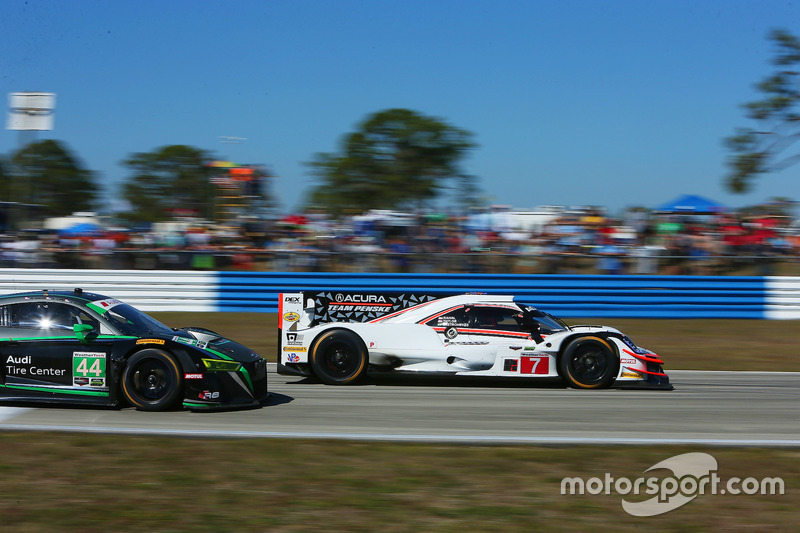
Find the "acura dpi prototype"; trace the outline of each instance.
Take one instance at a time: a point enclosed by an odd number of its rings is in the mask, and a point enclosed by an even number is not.
[[[12,401],[107,405],[130,405],[141,410],[165,410],[179,406],[195,410],[259,405],[267,396],[266,361],[251,350],[209,330],[197,328],[172,329],[133,307],[115,299],[76,289],[72,292],[62,291],[21,293],[0,297],[0,401]]]
[[[574,388],[626,387],[672,389],[659,356],[637,345],[619,330],[604,326],[572,326],[532,306],[517,302],[513,296],[470,294],[445,297],[421,294],[300,292],[279,294],[279,374],[312,376],[327,384],[349,384],[357,382],[368,372],[381,372],[522,378],[560,378]]]

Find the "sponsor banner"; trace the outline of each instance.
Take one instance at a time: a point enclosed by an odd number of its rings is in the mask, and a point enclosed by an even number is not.
[[[285,344],[288,346],[302,346],[303,342],[304,336],[295,332],[286,332],[286,340]]]
[[[148,344],[152,344],[163,345],[165,344],[165,340],[161,339],[144,338],[142,339],[138,339],[136,342],[137,345]]]
[[[288,312],[283,315],[283,320],[286,322],[295,322],[299,320],[300,319],[300,315],[298,313],[294,312]]]
[[[435,295],[420,293],[362,292],[341,292],[328,291],[324,292],[307,292],[303,294],[303,299],[314,299],[314,324],[333,322],[366,322],[392,314],[452,294],[441,294]]]
[[[206,349],[208,345],[208,341],[202,341],[195,339],[191,339],[183,337],[175,336],[171,339],[176,342],[177,342],[191,346],[194,346],[201,349]]]
[[[124,303],[117,299],[111,298],[100,300],[94,301],[89,303],[88,306],[99,312],[101,314],[105,314],[109,310],[118,305]]]

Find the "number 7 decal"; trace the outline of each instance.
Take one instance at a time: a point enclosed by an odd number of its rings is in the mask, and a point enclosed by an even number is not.
[[[534,374],[538,375],[545,374],[545,375],[549,374],[549,356],[523,356],[520,360],[520,374]]]

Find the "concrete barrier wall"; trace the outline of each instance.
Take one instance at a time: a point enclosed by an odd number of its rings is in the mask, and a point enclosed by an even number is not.
[[[800,277],[768,277],[766,283],[766,307],[765,318],[770,319],[800,319]]]
[[[219,278],[217,273],[200,271],[116,270],[28,269],[0,269],[0,292],[4,294],[34,290],[70,290],[79,287],[88,292],[94,292],[116,298],[145,311],[183,311],[206,312],[218,310]]]
[[[417,274],[393,274],[222,272],[220,276],[219,307],[225,311],[277,311],[277,293],[304,290],[355,291],[398,291],[444,293],[481,292],[493,294],[513,294],[523,301],[559,316],[570,317],[699,318],[800,319],[800,278],[707,276],[589,276],[567,275]]]
[[[800,278],[794,277],[522,275],[468,274],[419,274],[252,272],[167,271],[0,269],[0,293],[10,293],[31,290],[71,290],[76,287],[121,299],[145,311],[195,311],[277,312],[277,293],[305,290],[341,292],[377,291],[426,292],[442,294],[470,292],[517,295],[519,300],[563,317],[703,318],[800,319]]]

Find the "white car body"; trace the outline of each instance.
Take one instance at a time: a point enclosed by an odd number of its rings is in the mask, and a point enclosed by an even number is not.
[[[583,388],[630,385],[651,388],[672,388],[656,354],[637,346],[617,329],[604,326],[569,326],[530,306],[518,303],[513,296],[468,294],[444,297],[429,295],[389,293],[357,293],[308,292],[279,294],[279,328],[280,374],[314,375],[329,383],[348,383],[351,379],[326,379],[327,369],[313,358],[324,358],[319,343],[336,331],[355,347],[359,338],[366,356],[365,368],[353,367],[359,373],[352,380],[359,379],[362,371],[518,378],[568,378],[571,373],[560,359],[578,338],[601,347],[605,345],[612,354],[604,363],[614,375],[608,375],[597,383],[566,379],[571,385]]]

